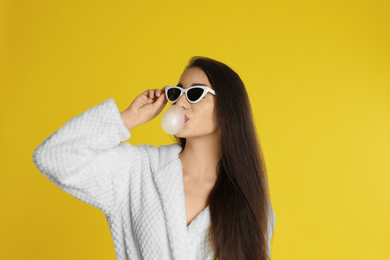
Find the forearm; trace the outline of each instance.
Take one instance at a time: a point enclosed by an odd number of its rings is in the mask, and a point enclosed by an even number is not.
[[[121,116],[123,121],[125,125],[129,131],[136,127],[136,126],[140,125],[137,120],[137,118],[134,114],[127,110],[126,110],[122,112],[121,111]]]

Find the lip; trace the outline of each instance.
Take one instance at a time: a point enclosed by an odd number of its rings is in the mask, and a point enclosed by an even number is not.
[[[185,124],[189,119],[185,114]]]

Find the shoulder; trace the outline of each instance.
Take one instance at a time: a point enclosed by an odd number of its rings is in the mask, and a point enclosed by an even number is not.
[[[142,144],[142,146],[146,151],[149,157],[151,166],[153,172],[157,171],[160,168],[167,164],[171,161],[177,158],[182,149],[180,145],[176,143],[171,143],[173,144],[166,145],[162,145],[158,147],[153,145]]]

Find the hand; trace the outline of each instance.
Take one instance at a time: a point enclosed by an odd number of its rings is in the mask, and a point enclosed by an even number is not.
[[[129,115],[129,118],[136,121],[135,125],[140,125],[145,123],[155,118],[163,109],[168,101],[165,95],[165,88],[168,86],[164,86],[161,90],[159,89],[150,90],[150,89],[146,90],[136,97],[127,109],[121,113]]]

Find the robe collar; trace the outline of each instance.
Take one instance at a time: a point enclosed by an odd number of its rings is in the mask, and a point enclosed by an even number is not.
[[[154,173],[154,177],[158,192],[159,192],[162,203],[168,235],[170,245],[173,258],[179,260],[188,259],[187,254],[187,230],[186,209],[181,162],[179,158],[175,158]]]
[[[191,250],[189,250],[190,240],[195,239],[190,235],[198,230],[199,232],[200,225],[206,222],[207,226],[209,225],[209,218],[204,219],[209,213],[209,208],[208,206],[193,219],[187,228],[187,212],[185,199],[182,164],[178,154],[183,150],[179,144],[174,143],[169,146],[169,152],[172,153],[168,161],[163,166],[158,169],[154,169],[154,180],[161,199],[168,235],[169,243],[173,259],[181,260],[186,259],[190,259]]]

